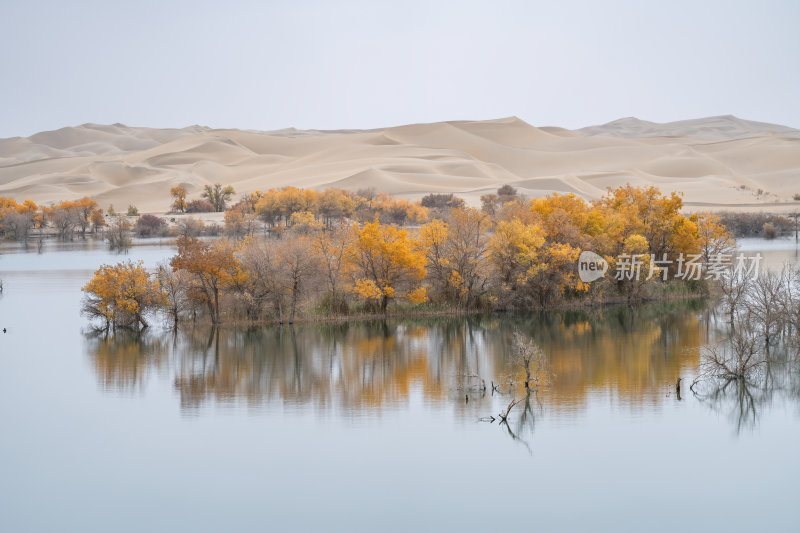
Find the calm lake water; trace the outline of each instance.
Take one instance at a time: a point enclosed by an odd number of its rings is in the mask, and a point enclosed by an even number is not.
[[[157,326],[142,335],[93,335],[79,312],[82,286],[100,264],[120,260],[101,244],[47,244],[44,252],[5,245],[0,262],[6,292],[0,299],[0,365],[0,531],[488,531],[516,530],[569,531],[800,531],[797,489],[800,478],[800,381],[797,370],[778,364],[768,386],[736,387],[695,397],[687,388],[679,398],[673,384],[678,375],[690,382],[697,369],[700,345],[721,335],[712,310],[699,301],[588,313],[363,322],[245,329],[196,327],[174,334]],[[514,327],[530,334],[545,348],[554,374],[550,386],[515,406],[507,426],[485,420],[525,394],[509,393],[510,349]],[[793,242],[771,243],[745,242],[745,250],[769,252],[771,266],[798,258]],[[128,255],[151,267],[173,253],[171,246],[136,245]],[[480,379],[502,383],[500,391],[480,390]]]

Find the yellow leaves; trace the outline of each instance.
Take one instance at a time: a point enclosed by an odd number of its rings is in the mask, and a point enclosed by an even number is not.
[[[170,194],[173,198],[172,209],[177,212],[185,212],[186,208],[187,208],[186,195],[187,194],[185,188],[181,186],[175,186],[170,189]]]
[[[525,267],[537,261],[539,251],[545,242],[545,232],[539,225],[527,225],[517,218],[510,221],[502,221],[498,223],[495,233],[488,243],[490,259],[498,268],[503,269],[515,264]]]
[[[84,308],[90,315],[104,318],[109,323],[126,326],[146,325],[142,316],[148,310],[162,306],[166,303],[166,295],[145,269],[141,261],[135,263],[128,261],[112,265],[103,265],[95,273],[92,279],[81,289],[91,297]]]
[[[291,215],[290,220],[292,227],[297,231],[304,233],[308,233],[320,229],[325,225],[321,222],[316,220],[314,214],[309,211],[299,211],[301,212],[296,212]]]
[[[374,281],[364,278],[357,280],[353,288],[353,292],[366,299],[371,299],[380,300],[384,295],[384,291],[380,288],[377,285]]]
[[[701,244],[701,239],[699,234],[697,225],[692,219],[680,216],[675,219],[670,236],[670,243],[672,248],[675,253],[693,254],[699,251]]]
[[[643,235],[634,234],[625,239],[623,248],[626,253],[632,255],[639,254],[643,254],[647,252],[649,248],[647,240]]]
[[[695,224],[697,228],[698,246],[702,252],[704,261],[708,262],[714,257],[719,254],[731,253],[735,246],[735,242],[732,236],[721,223],[718,216],[706,212],[702,212],[692,216],[692,220]]]
[[[438,219],[434,219],[433,221],[425,225],[420,229],[420,233],[422,246],[428,249],[436,247],[440,247],[446,242],[448,235],[448,225],[444,222]]]
[[[377,288],[381,293],[381,306],[385,310],[389,299],[397,297],[405,287],[424,278],[426,274],[425,257],[417,240],[410,237],[407,230],[387,225],[383,225],[376,221],[360,227],[353,225],[353,241],[348,251],[350,266],[356,280],[354,292],[368,298],[373,298]],[[366,285],[362,280],[368,280],[373,285]]]
[[[419,287],[411,291],[406,294],[406,299],[410,302],[417,305],[423,303],[427,301],[427,292],[425,287]]]

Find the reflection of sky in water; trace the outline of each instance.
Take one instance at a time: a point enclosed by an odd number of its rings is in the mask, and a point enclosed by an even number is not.
[[[748,239],[741,239],[737,241],[739,251],[748,256],[760,253],[763,258],[762,267],[773,269],[779,268],[784,264],[795,264],[800,263],[800,246],[795,242],[794,237],[783,237],[778,239],[769,240],[752,238]]]
[[[10,329],[0,340],[0,531],[331,530],[491,530],[537,526],[545,530],[673,531],[677,528],[736,531],[751,530],[768,523],[770,531],[794,531],[799,520],[794,491],[800,470],[797,373],[780,372],[768,394],[753,392],[756,417],[742,421],[741,392],[702,402],[686,391],[678,402],[672,384],[679,374],[689,380],[697,362],[697,346],[715,333],[713,318],[704,307],[681,303],[630,310],[608,308],[600,314],[564,313],[516,318],[416,320],[253,329],[223,328],[216,337],[203,326],[174,335],[157,327],[136,340],[124,335],[109,340],[86,334],[86,321],[79,316],[80,288],[95,267],[118,259],[101,245],[46,253],[5,253],[0,259],[0,275],[7,283],[0,301],[0,326]],[[532,399],[524,421],[523,403],[512,411],[510,431],[478,418],[497,414],[511,398],[504,394],[458,389],[468,373],[501,382],[508,373],[509,335],[514,325],[534,335],[550,355],[555,378],[551,387]],[[170,247],[135,247],[128,256],[152,265],[173,253]]]

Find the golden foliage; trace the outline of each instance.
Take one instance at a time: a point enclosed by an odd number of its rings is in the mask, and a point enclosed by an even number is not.
[[[353,225],[354,238],[349,251],[350,267],[354,283],[353,292],[367,299],[379,299],[381,309],[385,311],[390,300],[397,297],[414,298],[420,304],[421,293],[413,291],[418,288],[418,283],[426,276],[425,259],[418,240],[410,237],[407,230],[375,222],[365,224],[362,228]]]
[[[82,289],[87,294],[83,309],[84,313],[90,316],[104,319],[107,328],[109,324],[116,326],[129,327],[148,326],[143,315],[166,304],[166,295],[155,280],[151,278],[141,262],[126,261],[113,265],[103,265],[95,273],[93,277]]]

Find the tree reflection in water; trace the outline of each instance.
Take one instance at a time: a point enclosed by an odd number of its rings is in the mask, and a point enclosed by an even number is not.
[[[694,397],[714,412],[726,415],[738,435],[744,430],[752,430],[756,428],[760,417],[766,409],[776,403],[797,403],[800,398],[800,370],[797,363],[798,359],[795,353],[782,353],[776,354],[773,353],[762,371],[749,376],[731,379],[703,381],[692,390]]]
[[[674,398],[664,398],[664,383],[697,371],[700,346],[716,333],[709,327],[710,313],[703,303],[682,302],[642,307],[638,309],[613,308],[591,312],[565,312],[520,316],[462,317],[297,325],[293,327],[223,328],[200,327],[169,331],[101,336],[86,334],[87,349],[102,388],[122,393],[142,388],[152,374],[168,375],[179,396],[181,409],[194,413],[209,405],[311,407],[317,412],[345,416],[372,415],[406,406],[412,401],[451,411],[460,419],[475,421],[508,404],[508,376],[517,384],[525,380],[523,370],[513,368],[512,337],[515,328],[536,340],[546,353],[553,376],[552,383],[515,407],[508,429],[515,437],[529,438],[536,420],[543,409],[569,416],[584,409],[596,397],[635,411],[650,409]],[[730,386],[715,395],[709,391],[703,402],[723,401],[737,386]],[[742,391],[742,404],[760,408],[761,396],[747,394],[751,388]],[[483,383],[487,389],[473,393],[463,390]],[[503,396],[491,390],[490,382],[500,383]],[[517,397],[525,400],[524,391],[516,390]]]

